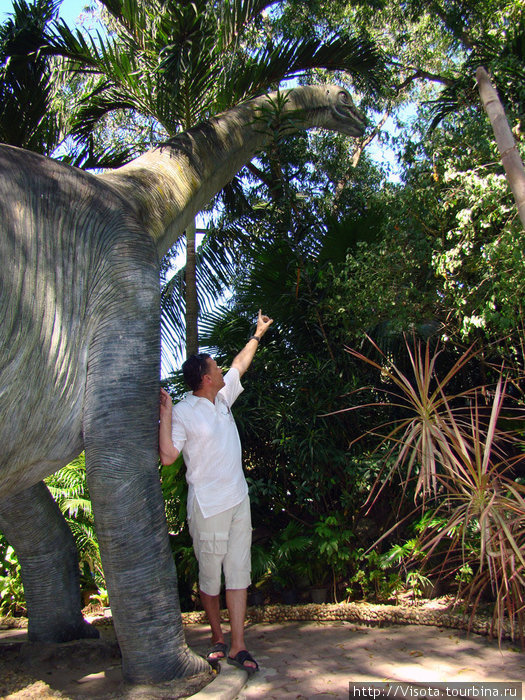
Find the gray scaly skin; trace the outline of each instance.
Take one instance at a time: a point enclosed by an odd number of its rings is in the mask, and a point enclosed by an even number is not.
[[[196,214],[269,141],[256,118],[268,98],[256,98],[194,128],[111,173],[96,176],[26,151],[0,145],[0,528],[19,555],[29,614],[29,636],[32,641],[60,642],[97,635],[81,616],[77,555],[71,534],[42,480],[85,450],[88,482],[115,627],[123,659],[123,675],[128,681],[157,683],[198,672],[208,666],[185,645],[178,598],[176,573],[170,549],[158,472],[158,407],[160,360],[159,319],[159,260]],[[293,112],[296,128],[323,127],[355,137],[364,133],[364,122],[346,92],[335,86],[295,88],[289,94],[285,109]]]

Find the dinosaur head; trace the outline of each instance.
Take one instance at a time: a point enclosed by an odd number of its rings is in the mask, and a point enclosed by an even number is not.
[[[339,86],[333,85],[320,86],[324,93],[326,105],[323,111],[324,115],[323,123],[320,123],[319,126],[342,133],[348,136],[354,137],[358,137],[364,134],[366,126],[366,120],[363,114],[356,108],[350,95],[347,91]]]
[[[320,127],[354,137],[363,136],[366,126],[366,121],[364,116],[355,106],[349,93],[343,88],[337,85],[319,85],[315,86],[305,86],[293,89],[289,94],[291,109],[298,109],[303,115],[305,127]]]

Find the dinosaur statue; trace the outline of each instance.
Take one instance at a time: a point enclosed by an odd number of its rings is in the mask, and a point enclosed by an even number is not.
[[[197,673],[208,665],[185,644],[178,598],[176,572],[170,549],[158,471],[158,406],[160,363],[159,301],[159,260],[202,208],[270,139],[257,118],[269,97],[260,97],[244,103],[188,131],[109,174],[93,175],[31,152],[0,145],[0,528],[19,556],[28,609],[30,640],[54,643],[98,635],[81,615],[77,553],[70,530],[42,480],[85,450],[88,483],[115,628],[121,651],[124,678],[133,683],[157,683]],[[322,127],[355,137],[364,134],[364,120],[345,91],[335,86],[313,86],[291,89],[284,109],[293,113],[296,128]]]

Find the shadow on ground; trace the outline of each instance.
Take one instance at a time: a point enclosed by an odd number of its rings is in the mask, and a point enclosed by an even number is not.
[[[159,688],[148,686],[129,686],[123,683],[121,668],[121,657],[112,624],[97,625],[101,635],[100,639],[80,640],[58,645],[28,643],[26,629],[0,630],[0,700],[50,700],[55,698],[74,700],[108,700],[112,698],[131,700],[151,700],[156,697],[186,698],[196,693],[208,684],[215,677],[210,673],[205,673],[186,679],[179,679]]]

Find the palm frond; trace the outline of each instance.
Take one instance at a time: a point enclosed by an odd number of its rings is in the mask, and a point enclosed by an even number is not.
[[[279,42],[276,46],[268,45],[253,56],[246,56],[239,63],[235,85],[235,100],[240,96],[246,98],[262,94],[283,80],[298,77],[315,68],[324,68],[332,71],[339,70],[347,72],[358,87],[366,86],[369,91],[379,91],[386,78],[383,57],[375,44],[365,37],[334,37],[323,41],[311,38]],[[228,106],[228,96],[223,93],[221,97],[224,106]]]
[[[139,2],[136,0],[100,0],[101,3],[112,17],[124,29],[125,29],[130,37],[139,37],[138,28],[145,28],[152,25],[155,18],[159,18],[161,11],[161,3],[151,0],[147,3]],[[140,41],[147,41],[149,33],[144,33]]]
[[[56,71],[45,51],[50,35],[49,26],[58,12],[58,3],[47,0],[38,0],[31,5],[23,0],[17,0],[13,6],[13,13],[0,28],[0,140],[9,144],[26,148],[49,155],[59,142],[61,133],[59,116],[52,103],[57,88]]]
[[[86,169],[112,169],[120,167],[137,157],[140,153],[135,144],[111,144],[104,147],[90,136],[86,140],[75,143],[70,142],[68,152],[61,160],[75,167]]]
[[[466,109],[479,106],[479,94],[476,88],[475,71],[480,66],[484,66],[494,75],[501,92],[501,98],[506,107],[514,106],[521,114],[525,113],[525,104],[523,100],[521,86],[525,80],[525,11],[518,20],[509,30],[504,44],[488,35],[477,41],[474,48],[461,67],[453,84],[445,88],[435,100],[428,102],[431,108],[432,119],[430,131],[436,128],[439,123],[448,117]]]
[[[432,120],[428,131],[433,131],[441,122],[450,116],[454,115],[463,110],[474,107],[479,101],[474,85],[474,74],[467,71],[451,85],[442,90],[438,98],[427,103],[430,107]]]
[[[106,40],[99,32],[95,32],[95,36],[83,34],[79,29],[71,30],[64,20],[60,19],[53,24],[54,32],[50,37],[46,49],[46,54],[61,56],[68,59],[70,67],[79,72],[97,72],[97,67],[103,62],[106,51],[111,51],[112,44],[107,44]]]
[[[161,342],[164,354],[172,355],[177,359],[182,359],[185,335],[185,323],[184,316],[185,312],[184,295],[184,289],[183,285],[184,279],[183,273],[179,270],[161,290]]]
[[[42,37],[48,37],[47,26],[57,15],[61,0],[37,0],[31,4],[23,0],[13,0],[12,13],[0,28],[0,59],[4,59],[6,55],[15,56],[24,56],[35,55],[42,47]]]
[[[213,308],[229,286],[236,270],[235,253],[231,246],[235,238],[236,229],[232,227],[228,232],[214,230],[209,232],[201,244],[197,252],[197,287],[199,306],[202,313],[206,313]],[[181,359],[184,344],[185,328],[184,316],[185,312],[184,294],[185,286],[185,265],[171,277],[170,281],[163,286],[161,293],[161,336],[164,349]],[[227,241],[229,245],[223,244]]]
[[[71,126],[71,135],[79,137],[87,138],[93,133],[100,122],[108,115],[115,111],[120,110],[133,109],[135,106],[130,96],[123,97],[114,90],[108,90],[107,82],[103,81],[101,85],[82,100],[83,102],[77,112]]]
[[[243,30],[251,20],[258,16],[268,7],[274,4],[275,0],[232,0],[222,5],[220,15],[217,19],[219,32],[221,39],[221,44],[219,48],[221,51],[227,48],[231,48],[237,41]]]

